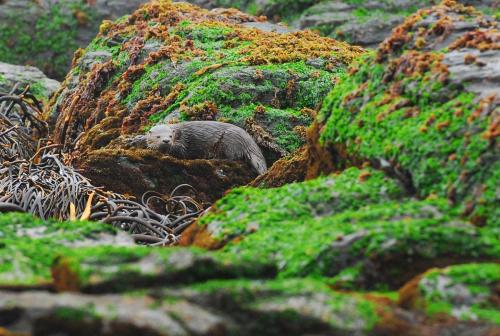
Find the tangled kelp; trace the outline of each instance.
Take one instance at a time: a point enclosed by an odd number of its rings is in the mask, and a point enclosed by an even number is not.
[[[0,169],[0,211],[21,211],[33,214],[43,219],[56,218],[62,220],[74,220],[78,218],[86,220],[99,220],[129,232],[138,243],[157,245],[169,245],[174,244],[185,227],[202,211],[202,207],[190,197],[176,195],[181,188],[192,186],[182,185],[172,191],[171,196],[166,198],[158,194],[144,195],[141,203],[130,200],[123,195],[108,192],[98,187],[93,186],[89,180],[64,163],[64,156],[60,153],[60,146],[48,143],[41,136],[47,134],[47,128],[41,117],[40,105],[34,96],[30,94],[28,86],[20,95],[14,95],[16,87],[8,94],[0,94],[0,121],[0,161],[3,165]]]
[[[47,136],[48,130],[47,124],[42,117],[42,107],[40,103],[34,95],[30,93],[30,87],[28,86],[18,94],[14,94],[20,85],[16,84],[8,93],[0,93],[0,162],[5,160],[9,161],[15,157],[27,159],[34,155],[35,147],[31,137],[43,138]]]

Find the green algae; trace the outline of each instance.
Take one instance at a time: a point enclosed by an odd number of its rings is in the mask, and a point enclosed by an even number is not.
[[[117,232],[111,226],[96,222],[76,222],[42,221],[29,215],[9,213],[0,215],[0,287],[38,285],[52,282],[54,274],[60,274],[65,280],[69,276],[71,281],[83,288],[90,287],[100,288],[105,287],[114,291],[127,290],[165,281],[171,284],[175,281],[192,282],[201,279],[223,277],[267,278],[275,274],[273,265],[264,261],[262,263],[234,255],[209,255],[203,250],[194,248],[184,249],[177,248],[153,250],[144,246],[136,246],[131,242],[126,246],[115,245],[112,239]]]
[[[322,217],[350,209],[355,209],[371,203],[381,202],[400,197],[403,193],[400,187],[392,181],[384,177],[383,173],[372,171],[373,175],[364,183],[359,183],[358,178],[363,172],[356,168],[351,168],[336,176],[331,176],[300,183],[295,183],[272,189],[262,189],[243,187],[235,189],[215,204],[215,210],[200,219],[200,225],[211,225],[215,227],[220,223],[224,225],[223,230],[217,230],[214,238],[223,239],[227,236],[237,236],[248,231],[253,224],[257,226],[283,222],[290,219],[299,221],[318,217]]]
[[[201,282],[208,279],[245,278],[249,279],[274,277],[275,269],[273,265],[267,262],[247,259],[234,255],[215,255],[196,248],[173,248],[157,250],[138,246],[117,247],[111,246],[98,246],[90,248],[80,248],[73,251],[58,255],[55,259],[55,267],[62,266],[56,273],[64,273],[68,270],[84,291],[102,291],[104,287],[107,292],[121,292],[164,285],[175,286],[182,284]]]
[[[401,261],[410,259],[418,263],[432,264],[442,258],[495,259],[500,254],[498,234],[494,229],[478,229],[460,219],[460,209],[450,206],[445,199],[418,200],[405,198],[402,188],[378,171],[350,168],[336,176],[324,177],[305,182],[291,184],[278,188],[261,190],[246,187],[235,189],[215,204],[214,209],[199,220],[198,225],[205,227],[212,237],[227,244],[218,253],[272,261],[278,266],[280,278],[299,276],[312,276],[332,277],[329,283],[341,288],[394,288],[409,280],[408,271],[415,276],[419,270],[406,267]],[[375,271],[379,266],[385,270]],[[394,260],[387,266],[387,260]]]

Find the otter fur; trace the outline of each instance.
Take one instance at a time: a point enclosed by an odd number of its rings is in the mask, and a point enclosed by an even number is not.
[[[260,174],[264,173],[267,169],[266,161],[260,149],[251,136],[243,129],[234,125],[227,123],[211,121],[191,121],[174,124],[165,124],[154,126],[146,135],[146,141],[149,148],[156,149],[164,153],[183,159],[216,159],[243,160],[247,162]]]

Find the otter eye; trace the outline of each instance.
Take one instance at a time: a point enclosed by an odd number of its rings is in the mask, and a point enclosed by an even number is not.
[[[158,139],[160,139],[160,136],[155,137]]]

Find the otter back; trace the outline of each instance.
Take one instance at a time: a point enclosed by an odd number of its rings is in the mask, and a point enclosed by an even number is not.
[[[268,169],[263,155],[260,149],[253,139],[245,130],[232,124],[212,121],[191,121],[176,124],[157,125],[146,135],[146,139],[150,148],[156,148],[167,154],[186,159],[216,159],[243,160],[249,163],[260,175]]]

